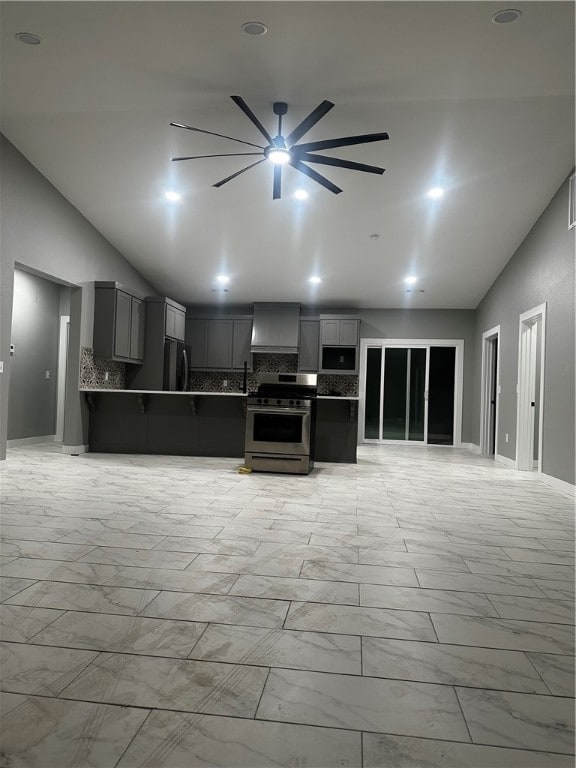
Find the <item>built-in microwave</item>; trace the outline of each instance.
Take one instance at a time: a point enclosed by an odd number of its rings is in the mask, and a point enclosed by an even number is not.
[[[357,351],[357,347],[327,346],[322,346],[321,351],[321,370],[328,371],[343,371],[355,372],[357,368],[356,359]]]

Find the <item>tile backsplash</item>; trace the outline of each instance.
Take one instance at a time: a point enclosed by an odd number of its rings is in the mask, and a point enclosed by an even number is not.
[[[80,388],[117,389],[125,389],[125,364],[96,358],[94,358],[93,349],[88,347],[81,347],[80,372]],[[105,373],[108,372],[108,381],[105,380]]]

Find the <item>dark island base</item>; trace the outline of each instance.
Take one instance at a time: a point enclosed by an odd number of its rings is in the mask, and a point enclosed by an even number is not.
[[[177,455],[215,457],[244,458],[246,399],[238,396],[208,395],[118,393],[102,391],[86,393],[90,411],[89,424],[89,448],[91,452]],[[318,400],[317,407],[314,460],[321,462],[356,463],[356,446],[357,426],[356,403],[350,401]]]

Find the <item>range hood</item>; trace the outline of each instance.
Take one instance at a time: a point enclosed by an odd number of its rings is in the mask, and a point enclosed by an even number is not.
[[[254,311],[251,352],[262,353],[298,354],[300,303],[254,303]]]

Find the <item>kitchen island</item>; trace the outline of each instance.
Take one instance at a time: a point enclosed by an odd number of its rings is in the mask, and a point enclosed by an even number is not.
[[[93,452],[179,455],[244,458],[246,408],[246,394],[234,391],[212,392],[188,392],[98,389],[83,389],[89,409],[89,449]],[[314,457],[316,461],[356,463],[357,417],[357,398],[318,396],[317,404]]]

